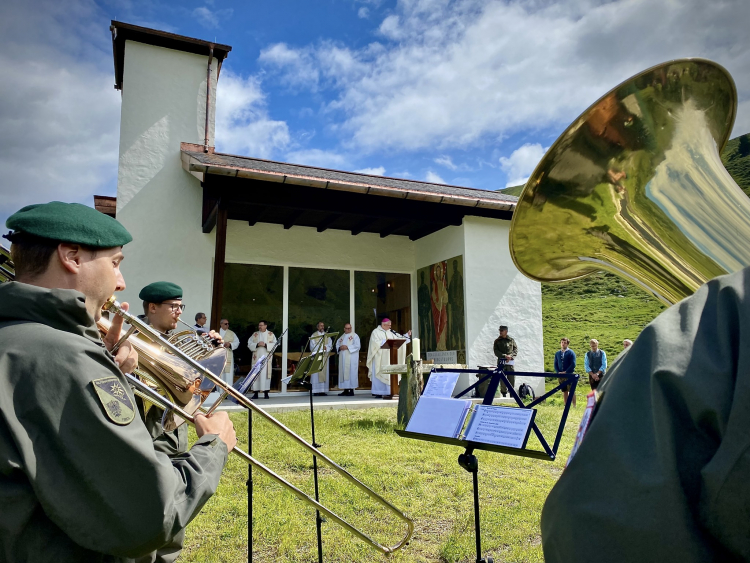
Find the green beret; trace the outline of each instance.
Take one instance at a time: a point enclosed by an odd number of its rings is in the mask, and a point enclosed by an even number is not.
[[[161,303],[168,300],[175,299],[182,299],[183,291],[181,287],[171,282],[160,281],[149,284],[142,289],[139,294],[139,298],[143,301],[150,303]]]
[[[8,218],[5,226],[14,232],[8,236],[12,243],[14,235],[29,235],[40,238],[83,245],[95,248],[109,248],[122,246],[132,241],[132,237],[122,224],[110,217],[90,207],[80,204],[54,201],[48,203],[31,205],[24,207]]]

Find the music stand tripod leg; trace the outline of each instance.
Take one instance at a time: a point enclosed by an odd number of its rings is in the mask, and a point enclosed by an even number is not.
[[[482,558],[480,523],[479,498],[478,491],[478,460],[473,453],[473,448],[468,448],[465,452],[459,455],[458,461],[459,465],[472,475],[474,504],[475,535],[476,549],[476,563],[493,563],[493,557]]]
[[[312,382],[302,382],[303,386],[309,387],[309,393],[311,420],[311,429],[312,445],[316,448],[322,446],[316,442],[315,435],[314,408],[313,390]],[[326,521],[316,509],[316,526],[318,557],[318,562],[323,563],[322,538],[322,523]],[[315,500],[319,502],[318,466],[317,463],[317,456],[313,455],[314,484],[315,496]]]
[[[253,466],[248,463],[247,466],[247,563],[253,563]],[[253,456],[253,411],[247,408],[247,453]]]

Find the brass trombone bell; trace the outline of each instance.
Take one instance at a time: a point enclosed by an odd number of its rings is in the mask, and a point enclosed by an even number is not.
[[[510,253],[519,270],[532,279],[551,283],[579,278],[601,270],[611,271],[640,285],[668,304],[678,302],[713,277],[737,271],[750,264],[750,201],[723,166],[719,154],[730,136],[737,109],[737,89],[729,73],[717,63],[701,59],[680,59],[657,65],[627,80],[603,96],[574,121],[552,145],[527,182],[517,204],[510,230]]]
[[[201,379],[203,386],[214,386],[231,397],[239,404],[252,411],[279,429],[287,436],[337,473],[350,483],[358,488],[405,523],[406,532],[399,542],[392,546],[386,546],[371,538],[325,507],[243,452],[238,452],[244,459],[293,492],[297,497],[311,505],[369,545],[384,554],[392,553],[408,544],[414,529],[413,521],[404,513],[380,495],[368,487],[331,459],[255,404],[244,395],[221,379],[215,372],[210,371],[189,355],[163,338],[161,334],[139,318],[124,310],[113,296],[102,308],[122,317],[126,323],[138,330],[140,338],[151,342],[154,346],[168,350],[170,354],[164,355],[182,362],[197,375],[194,380]],[[187,421],[192,421],[193,415],[154,391],[151,386],[143,384],[137,385],[134,380],[134,386],[140,395],[161,408],[165,408],[165,412],[172,412]],[[139,362],[142,355],[139,350]]]

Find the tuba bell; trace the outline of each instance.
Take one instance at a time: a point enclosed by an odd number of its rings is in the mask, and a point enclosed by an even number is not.
[[[682,59],[663,63],[637,74],[603,96],[570,125],[547,152],[523,188],[510,227],[510,253],[518,269],[528,277],[542,282],[561,282],[608,270],[643,287],[668,305],[692,294],[700,285],[717,276],[737,271],[750,264],[750,201],[725,169],[719,156],[732,131],[737,105],[737,91],[731,75],[717,63],[700,59]]]

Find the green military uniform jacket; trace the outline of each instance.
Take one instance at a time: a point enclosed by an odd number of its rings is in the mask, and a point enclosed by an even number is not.
[[[600,384],[601,401],[583,442],[546,501],[541,522],[544,553],[546,563],[569,562],[724,562],[750,559],[750,268],[716,279],[702,286],[693,296],[669,308],[644,329],[635,343],[616,360]]]
[[[498,358],[509,355],[514,359],[517,357],[518,351],[517,345],[514,339],[508,335],[505,338],[499,337],[495,340],[493,345],[494,353]],[[505,371],[514,371],[513,366],[509,365],[505,367]]]
[[[94,321],[86,311],[84,295],[72,290],[49,290],[13,281],[0,285],[0,507],[0,560],[7,563],[46,561],[65,563],[129,561],[172,543],[215,491],[228,456],[226,445],[215,435],[204,435],[188,452],[173,459],[155,451],[149,435],[136,411],[130,387],[101,341]]]
[[[164,411],[163,409],[153,406],[144,413],[144,407],[143,400],[137,396],[136,402],[142,418],[147,429],[152,437],[156,451],[172,456],[178,455],[187,451],[188,439],[188,432],[187,425],[183,424],[174,430],[169,432],[165,432],[161,422]],[[150,325],[149,319],[144,314],[137,317]],[[167,333],[163,335],[166,338],[170,337]]]

